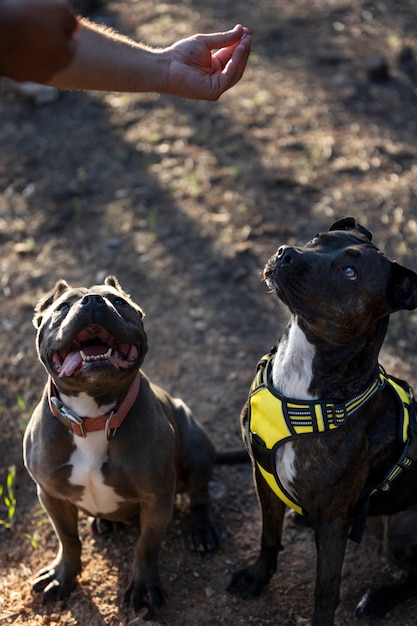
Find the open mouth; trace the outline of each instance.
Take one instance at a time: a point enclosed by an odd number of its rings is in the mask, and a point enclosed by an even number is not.
[[[138,356],[138,350],[136,346],[132,344],[124,344],[119,342],[105,329],[101,325],[93,324],[88,326],[79,333],[71,344],[53,353],[52,360],[55,368],[59,373],[59,377],[71,376],[80,372],[83,368],[106,365],[110,365],[117,368],[126,369],[134,364]]]

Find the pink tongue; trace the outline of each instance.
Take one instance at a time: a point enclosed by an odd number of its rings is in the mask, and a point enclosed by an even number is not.
[[[83,361],[79,350],[75,350],[67,355],[62,365],[59,377],[67,376],[71,376],[77,369],[81,367]],[[108,349],[108,347],[101,345],[93,345],[89,346],[84,346],[83,349],[84,354],[88,356],[93,356],[106,353]]]
[[[82,359],[79,350],[71,352],[67,355],[62,365],[59,377],[70,376],[80,367],[82,363]]]

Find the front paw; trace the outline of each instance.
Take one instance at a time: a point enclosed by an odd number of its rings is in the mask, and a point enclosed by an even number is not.
[[[209,552],[214,550],[219,546],[220,540],[220,535],[211,516],[210,509],[208,506],[199,506],[192,509],[191,516],[192,514],[189,530],[189,540],[191,549],[198,552]]]
[[[124,602],[129,605],[136,612],[145,607],[148,611],[144,618],[147,619],[155,615],[160,608],[167,602],[167,596],[160,582],[149,584],[144,582],[140,583],[136,583],[132,580],[128,588],[125,593]]]
[[[385,600],[380,595],[378,592],[371,592],[364,595],[361,599],[357,606],[355,613],[357,617],[372,618],[383,618],[386,614],[389,608],[387,608]]]
[[[51,601],[62,600],[69,596],[75,585],[76,578],[81,568],[71,568],[70,571],[59,564],[53,563],[51,565],[40,570],[32,584],[33,591],[37,593],[42,591],[42,602],[47,602]]]
[[[366,594],[362,598],[356,608],[356,616],[368,618],[383,618],[395,608],[399,604],[409,598],[417,595],[416,580],[414,572],[410,572],[408,578],[404,582],[387,585]]]
[[[267,573],[260,570],[255,564],[254,566],[248,567],[238,571],[232,576],[232,579],[227,589],[228,592],[240,595],[243,599],[247,599],[259,595],[269,581],[271,576]]]

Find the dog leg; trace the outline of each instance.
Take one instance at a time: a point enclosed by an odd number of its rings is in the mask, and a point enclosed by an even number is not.
[[[200,443],[196,449],[200,452],[196,458],[195,452],[187,461],[188,469],[186,470],[187,478],[185,479],[186,489],[190,498],[190,512],[189,539],[193,550],[200,552],[212,551],[218,547],[220,540],[220,536],[213,519],[211,511],[211,502],[209,492],[209,483],[212,473],[212,469],[215,452],[211,442],[204,436]]]
[[[314,524],[317,555],[315,595],[315,605],[312,626],[333,626],[335,613],[339,600],[341,575],[349,527],[347,520],[338,518],[329,522],[321,519],[319,524]]]
[[[160,580],[158,568],[158,560],[159,550],[169,524],[172,518],[174,495],[174,487],[169,494],[165,493],[151,501],[142,502],[140,509],[140,521],[141,533],[135,549],[133,572],[129,586],[125,593],[124,601],[130,605],[137,612],[142,608],[147,608],[150,616],[154,614],[166,601],[167,597]]]
[[[203,552],[213,551],[218,547],[220,540],[220,536],[212,517],[208,485],[207,485],[194,494],[190,493],[190,512],[191,518],[189,528],[189,538],[191,543],[191,547],[194,551]]]
[[[33,591],[38,592],[43,592],[43,601],[56,600],[61,600],[68,596],[74,587],[76,577],[81,572],[81,543],[78,536],[78,512],[75,506],[64,500],[57,499],[44,492],[39,488],[38,496],[51,521],[59,541],[59,549],[56,559],[48,566],[39,571],[33,583]]]
[[[211,505],[209,491],[209,482],[212,476],[212,471],[216,455],[215,448],[207,436],[202,426],[196,421],[187,405],[177,398],[175,402],[176,425],[181,443],[180,456],[177,467],[177,489],[179,493],[183,491],[189,495],[190,501],[190,520],[187,541],[192,549],[199,552],[211,551],[217,548],[219,543],[219,533],[213,520],[211,512]]]
[[[255,477],[262,514],[262,525],[261,548],[257,559],[254,564],[235,573],[228,588],[228,592],[240,594],[243,599],[258,595],[267,584],[276,571],[278,554],[282,549],[281,540],[285,509],[285,505],[273,492],[256,467],[255,472]]]

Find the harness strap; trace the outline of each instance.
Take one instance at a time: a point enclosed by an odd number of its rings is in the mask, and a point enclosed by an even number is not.
[[[402,421],[403,432],[399,433],[399,437],[401,441],[405,441],[403,450],[399,459],[390,469],[379,485],[375,486],[369,485],[364,488],[359,499],[357,506],[357,513],[350,532],[349,538],[357,543],[360,543],[366,522],[371,497],[377,494],[387,493],[392,487],[393,481],[401,475],[404,469],[410,469],[417,459],[417,406],[412,389],[406,381],[390,376],[386,375],[391,385],[397,393],[397,397],[401,406],[403,417]]]
[[[273,388],[270,383],[273,351],[263,357],[258,364],[258,370],[251,388],[251,394],[260,389],[265,388],[282,403],[283,410],[288,426],[294,435],[315,432],[322,432],[344,425],[346,421],[378,392],[386,383],[386,378],[381,372],[365,391],[358,394],[346,402],[342,403],[330,399],[321,400],[304,401],[286,398]]]
[[[309,436],[336,428],[345,424],[347,420],[387,384],[392,388],[399,403],[400,414],[398,439],[404,446],[400,458],[389,470],[379,485],[365,486],[357,503],[355,519],[349,537],[355,541],[360,542],[367,517],[370,497],[378,493],[387,493],[391,488],[393,482],[406,469],[410,468],[417,459],[417,411],[412,389],[406,382],[386,374],[381,366],[376,378],[366,390],[345,403],[334,402],[330,400],[304,401],[289,399],[278,393],[271,384],[273,350],[259,361],[256,375],[251,387],[249,397],[249,428],[253,455],[261,473],[271,488],[281,500],[300,514],[304,513],[300,505],[286,490],[277,474],[275,457],[278,447],[294,438]]]

